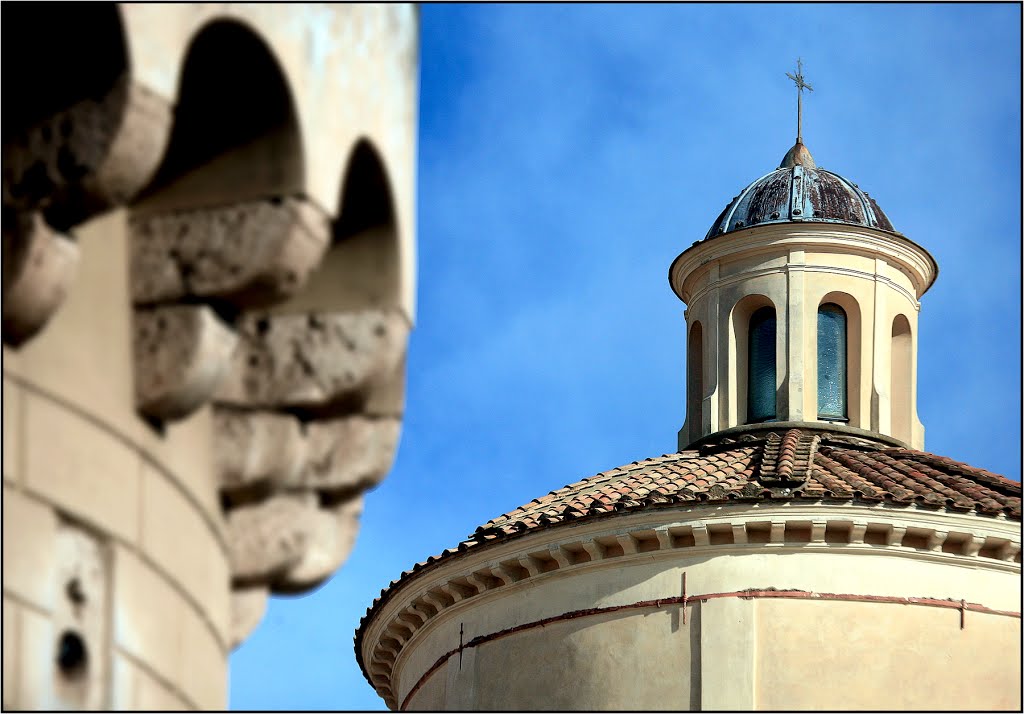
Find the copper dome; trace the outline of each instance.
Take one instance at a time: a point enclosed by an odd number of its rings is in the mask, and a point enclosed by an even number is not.
[[[817,167],[810,153],[802,143],[798,143],[788,151],[779,168],[753,182],[731,201],[715,221],[704,239],[710,239],[722,234],[758,225],[789,222],[824,222],[863,226],[896,232],[888,218],[874,200],[856,185],[835,173]]]

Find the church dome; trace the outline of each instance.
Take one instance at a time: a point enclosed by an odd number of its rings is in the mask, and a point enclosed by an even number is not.
[[[875,201],[855,184],[840,175],[817,167],[810,153],[799,141],[787,153],[777,169],[753,182],[736,196],[717,218],[706,235],[706,239],[752,226],[790,222],[823,222],[862,226],[896,232],[888,218]]]
[[[858,429],[834,425],[778,422],[727,429],[705,438],[682,451],[621,466],[563,487],[478,526],[463,542],[417,564],[383,589],[361,620],[355,639],[356,657],[368,681],[375,686],[363,658],[362,641],[368,625],[391,598],[417,578],[455,560],[535,533],[643,512],[736,504],[806,504],[882,506],[898,510],[970,514],[996,520],[1018,522],[1022,519],[1021,485],[1003,476],[938,455],[903,447],[891,438]],[[966,551],[970,544],[949,537],[948,552]],[[1001,559],[1004,554],[982,550],[981,557]],[[398,706],[390,690],[382,694],[392,707]],[[930,544],[907,542],[914,548],[929,550]]]

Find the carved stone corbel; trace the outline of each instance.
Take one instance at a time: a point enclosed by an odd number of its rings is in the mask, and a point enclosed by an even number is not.
[[[125,72],[102,97],[83,99],[35,124],[4,146],[3,201],[19,210],[42,210],[51,224],[66,229],[131,198],[145,185],[157,167],[169,137],[171,110],[169,101],[136,82]]]
[[[297,482],[307,465],[308,439],[303,435],[299,420],[292,415],[268,411],[242,411],[218,405],[213,408],[213,425],[217,447],[215,455],[220,490],[229,494],[281,486]]]
[[[190,413],[208,399],[228,367],[236,342],[234,332],[219,320],[211,308],[203,305],[175,305],[150,309],[136,309],[133,316],[136,407],[141,413],[155,419],[178,419]]]
[[[77,244],[54,231],[37,211],[21,213],[5,209],[3,214],[2,292],[3,296],[2,313],[3,342],[16,347],[36,334],[47,322],[63,301],[77,272],[79,249]]]
[[[378,382],[390,377],[404,355],[408,328],[401,315],[393,311],[369,309],[359,312],[315,314],[266,314],[246,313],[238,320],[239,348],[234,355],[231,369],[216,395],[218,401],[249,408],[289,408],[302,407],[321,408],[340,403],[351,403],[366,399]]]
[[[290,197],[282,199],[256,200],[221,206],[133,215],[129,222],[131,237],[132,295],[136,305],[180,300],[187,297],[218,298],[248,307],[270,305],[294,294],[321,260],[330,241],[329,218],[314,204],[304,199]]]
[[[326,580],[338,570],[350,553],[355,541],[363,508],[363,499],[361,495],[332,507],[322,507],[307,515],[305,523],[307,535],[305,547],[299,560],[273,581],[272,588],[275,592],[291,593],[307,590]]]

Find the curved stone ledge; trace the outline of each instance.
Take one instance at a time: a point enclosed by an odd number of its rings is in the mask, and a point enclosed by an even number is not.
[[[329,218],[311,202],[297,198],[252,201],[224,206],[161,213],[134,215],[130,218],[132,295],[137,305],[179,300],[188,296],[224,299],[243,306],[269,305],[295,293],[319,263],[330,241]]]
[[[79,249],[76,243],[57,233],[47,224],[40,212],[17,213],[5,210],[3,231],[2,282],[3,303],[2,310],[3,342],[16,347],[34,336],[47,322],[63,301],[76,274],[79,260]]]
[[[230,372],[215,396],[221,402],[249,408],[322,408],[365,401],[376,385],[390,377],[404,355],[408,328],[399,312],[375,309],[348,313],[262,315],[254,313],[244,313],[237,325],[240,343],[234,355]]]
[[[183,418],[197,408],[210,397],[227,369],[237,341],[233,332],[217,318],[216,314],[207,306],[180,305],[150,309],[136,309],[133,316],[133,343],[135,370],[136,407],[143,414],[154,419],[167,420]]]
[[[4,146],[3,202],[22,210],[42,209],[52,224],[67,229],[110,207],[128,201],[148,181],[162,156],[169,135],[171,111],[169,102],[124,74],[102,98],[82,100],[38,123]]]
[[[536,533],[524,539],[458,553],[465,562],[461,567],[454,562],[437,565],[429,576],[417,566],[419,584],[401,582],[414,574],[407,571],[368,611],[356,633],[356,651],[364,675],[392,710],[399,704],[391,686],[394,672],[407,644],[440,613],[488,592],[609,560],[622,565],[670,552],[691,551],[694,557],[767,551],[819,550],[823,552],[880,553],[901,557],[960,562],[966,565],[1019,573],[1021,553],[1019,530],[1013,532],[1014,523],[952,514],[947,523],[938,524],[934,513],[893,513],[865,514],[862,509],[840,506],[828,514],[764,512],[700,517],[672,524],[610,523]]]

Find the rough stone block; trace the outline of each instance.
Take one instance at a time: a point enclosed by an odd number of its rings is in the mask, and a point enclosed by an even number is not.
[[[360,415],[341,418],[309,422],[308,429],[309,454],[306,466],[301,475],[301,485],[321,491],[342,494],[354,494],[376,486],[391,469],[398,441],[400,422],[392,418],[370,418]]]
[[[217,393],[218,401],[249,407],[300,407],[321,408],[335,404],[365,400],[379,382],[391,375],[405,352],[407,329],[403,317],[394,311],[368,310],[352,313],[263,315],[246,313],[238,323],[240,343],[232,359],[232,367]]]
[[[213,310],[203,305],[181,305],[148,309],[138,309],[134,312],[133,337],[135,372],[136,405],[140,412],[155,419],[179,419],[195,410],[211,395],[228,368],[237,341],[232,330],[219,320]]]
[[[363,506],[363,498],[359,496],[331,508],[321,508],[309,516],[305,523],[308,535],[305,548],[300,560],[275,581],[273,587],[274,591],[285,593],[302,591],[313,587],[331,577],[345,561],[352,550],[359,528],[359,520]]]
[[[227,530],[233,579],[236,584],[250,584],[266,582],[301,562],[310,538],[309,520],[317,513],[317,497],[310,493],[277,495],[257,504],[240,506],[229,511],[227,518]]]
[[[138,215],[131,218],[132,296],[137,305],[178,300],[187,296],[216,297],[247,306],[267,305],[284,299],[297,291],[322,258],[330,239],[329,219],[315,205],[303,199],[287,198],[255,201],[210,208]]]
[[[268,587],[264,585],[255,585],[246,587],[237,587],[232,590],[231,597],[231,618],[230,645],[232,649],[238,646],[253,633],[265,615],[269,593]]]
[[[144,465],[142,473],[142,492],[141,543],[143,551],[185,589],[205,611],[225,640],[228,632],[230,575],[226,557],[207,524],[193,505],[167,479],[165,475],[148,465]]]
[[[190,612],[186,614],[182,633],[182,645],[185,655],[182,661],[181,688],[196,704],[201,710],[221,710],[226,707],[227,669],[226,656],[208,628],[200,619]]]
[[[79,248],[75,243],[56,232],[47,224],[39,212],[10,213],[4,209],[2,271],[2,322],[4,342],[18,347],[39,332],[64,300],[77,272],[79,260]]]
[[[132,542],[138,538],[139,471],[140,466],[138,453],[108,432],[56,403],[31,393],[25,393],[24,480],[26,488],[52,501],[64,510]]]
[[[231,493],[243,492],[298,481],[307,459],[307,441],[296,418],[287,414],[262,411],[245,411],[215,406],[213,416],[216,439],[215,457],[220,490]]]

